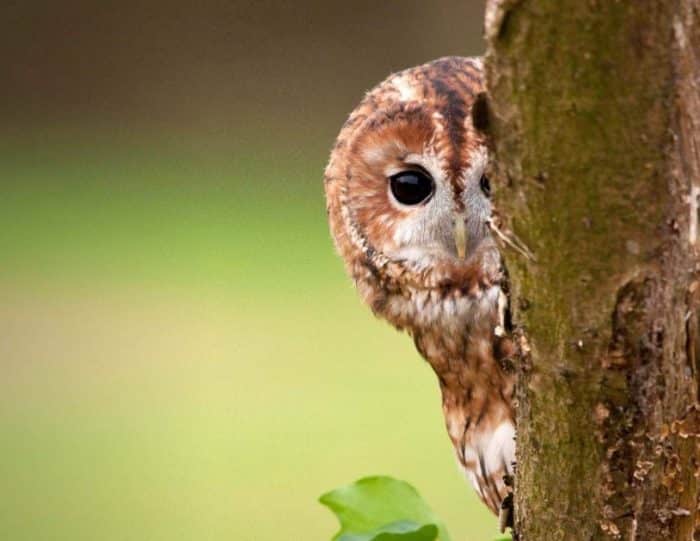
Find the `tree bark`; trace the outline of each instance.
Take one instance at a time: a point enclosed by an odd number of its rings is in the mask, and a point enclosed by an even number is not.
[[[522,349],[518,360],[517,467],[515,483],[515,528],[522,541],[623,539],[650,541],[699,539],[700,411],[698,404],[700,285],[700,228],[697,221],[700,190],[700,4],[699,0],[489,0],[486,19],[489,132],[493,140],[495,204],[505,229],[531,250],[534,260],[504,246],[511,283],[511,306]]]

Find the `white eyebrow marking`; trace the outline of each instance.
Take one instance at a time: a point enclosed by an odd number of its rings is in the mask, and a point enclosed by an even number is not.
[[[399,99],[402,101],[409,101],[417,99],[417,95],[414,87],[410,83],[405,76],[399,76],[392,81],[394,86],[399,92]]]
[[[444,174],[443,169],[443,165],[438,157],[433,151],[425,150],[423,154],[413,153],[405,156],[404,161],[407,164],[417,165],[423,168],[434,178],[436,182],[443,179]]]

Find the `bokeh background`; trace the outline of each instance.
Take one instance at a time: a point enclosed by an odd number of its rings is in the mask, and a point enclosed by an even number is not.
[[[338,529],[334,517],[316,502],[320,493],[369,474],[389,474],[412,482],[447,523],[456,541],[489,540],[497,527],[458,474],[443,426],[437,384],[408,339],[373,318],[358,300],[332,248],[326,226],[321,177],[330,146],[343,120],[365,91],[393,71],[446,55],[470,55],[482,52],[482,1],[437,2],[106,1],[100,2],[4,2],[0,10],[0,480],[0,538],[7,540],[325,540]]]

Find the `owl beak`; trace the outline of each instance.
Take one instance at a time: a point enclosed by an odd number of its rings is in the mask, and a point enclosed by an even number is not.
[[[466,246],[467,242],[466,227],[465,221],[463,217],[456,214],[454,222],[454,235],[455,243],[457,254],[460,259],[464,259],[466,255]]]

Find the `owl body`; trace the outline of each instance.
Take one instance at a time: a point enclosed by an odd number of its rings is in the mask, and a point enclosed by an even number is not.
[[[497,513],[509,490],[503,478],[513,472],[514,448],[513,377],[501,362],[513,349],[506,334],[507,297],[504,293],[504,274],[499,250],[489,228],[492,211],[486,177],[487,149],[484,135],[475,127],[472,112],[483,87],[480,59],[448,57],[392,75],[368,94],[342,127],[324,177],[329,221],[335,244],[361,296],[375,314],[411,335],[420,354],[429,362],[439,381],[446,427],[460,465],[487,506]]]

